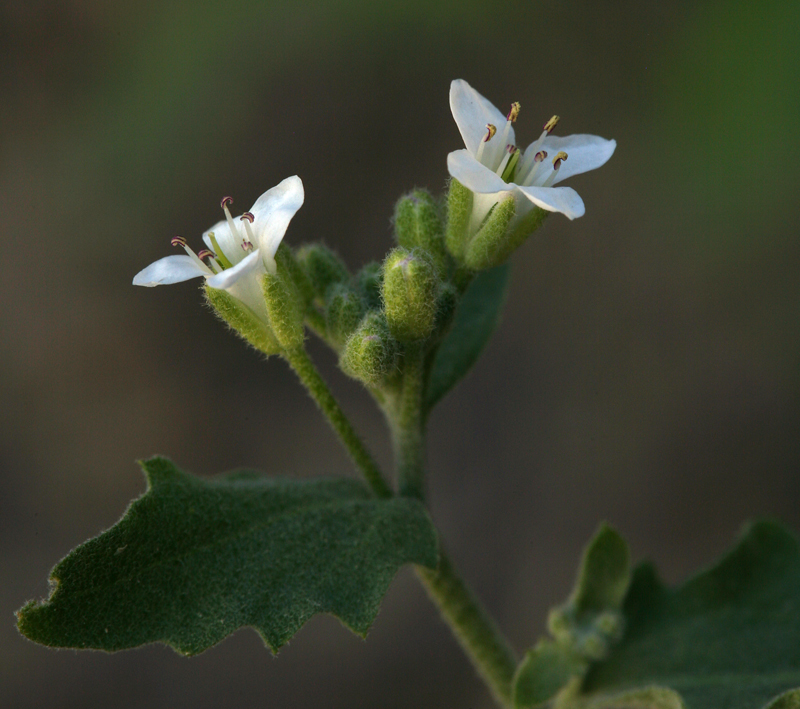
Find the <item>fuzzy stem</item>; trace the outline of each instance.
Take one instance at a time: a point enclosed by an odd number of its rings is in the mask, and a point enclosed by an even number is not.
[[[384,480],[378,466],[340,407],[305,350],[301,347],[283,353],[286,359],[323,413],[347,450],[354,462],[361,471],[375,494],[380,497],[390,497],[393,493]]]
[[[399,489],[401,495],[424,499],[424,437],[423,404],[424,370],[424,346],[420,343],[409,343],[406,348],[403,369],[403,382],[398,406],[394,414],[390,418],[393,440]]]
[[[484,681],[488,686],[498,704],[503,707],[512,707],[512,681],[517,665],[517,659],[514,652],[501,632],[471,590],[460,577],[446,553],[441,551],[438,569],[433,570],[418,566],[415,571],[461,646]]]

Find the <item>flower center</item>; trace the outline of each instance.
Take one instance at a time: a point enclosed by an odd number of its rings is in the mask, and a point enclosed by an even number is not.
[[[561,150],[551,162],[544,162],[548,155],[547,151],[542,149],[545,138],[553,131],[559,121],[559,116],[554,115],[545,123],[540,137],[524,152],[515,146],[507,143],[512,123],[516,122],[522,106],[516,102],[511,105],[505,126],[497,140],[502,146],[502,153],[497,145],[494,150],[485,148],[487,144],[494,139],[498,132],[494,125],[486,124],[487,132],[480,144],[475,156],[478,161],[493,171],[507,183],[513,183],[523,186],[551,186],[555,180],[561,164],[569,156]]]

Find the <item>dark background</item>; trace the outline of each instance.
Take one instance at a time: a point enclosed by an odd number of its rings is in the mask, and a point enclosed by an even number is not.
[[[391,244],[390,217],[396,197],[417,185],[439,192],[446,181],[446,154],[463,146],[447,105],[450,80],[461,76],[501,107],[517,99],[523,107],[516,134],[526,144],[553,112],[562,117],[558,133],[587,132],[618,140],[617,152],[603,169],[570,180],[586,202],[586,216],[574,222],[556,214],[514,257],[514,283],[501,328],[477,368],[432,416],[429,457],[432,512],[454,557],[521,652],[540,635],[547,609],[569,591],[580,550],[600,520],[609,520],[629,538],[635,558],[653,557],[670,583],[679,581],[728,547],[745,519],[767,514],[800,529],[800,417],[799,62],[800,4],[793,2],[487,2],[483,0],[279,2],[14,1],[0,5],[0,212],[2,220],[0,457],[0,705],[11,707],[187,707],[191,709],[269,707],[490,707],[488,696],[408,569],[398,575],[366,644],[328,617],[316,617],[275,660],[248,629],[193,660],[158,645],[115,655],[47,650],[17,636],[11,613],[29,599],[47,596],[47,571],[73,546],[114,523],[145,485],[134,460],[160,452],[202,476],[242,465],[298,476],[352,472],[347,458],[284,363],[263,363],[205,310],[195,283],[145,290],[129,285],[136,271],[172,250],[168,240],[179,233],[197,246],[200,232],[219,219],[219,198],[231,193],[241,211],[286,175],[301,175],[307,200],[286,235],[291,245],[322,238],[355,266],[382,257]],[[388,440],[368,396],[336,371],[333,357],[313,343],[312,352],[383,463],[389,464]]]

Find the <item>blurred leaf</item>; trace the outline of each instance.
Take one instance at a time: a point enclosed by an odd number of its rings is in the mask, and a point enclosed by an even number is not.
[[[431,369],[426,390],[425,407],[428,411],[465,376],[478,359],[489,339],[499,323],[509,284],[510,265],[506,264],[480,273],[466,291],[457,308],[452,327],[437,351]]]
[[[621,693],[657,691],[674,703],[654,702],[653,706],[677,706],[674,692],[679,693],[688,709],[756,709],[767,705],[774,709],[800,706],[798,691],[786,692],[800,685],[800,551],[797,540],[778,524],[762,522],[750,525],[735,548],[713,566],[675,590],[665,588],[650,565],[641,565],[636,571],[623,608],[628,625],[624,639],[613,648],[607,659],[590,667],[580,693],[559,705],[565,709],[634,706],[651,706],[621,701]]]
[[[421,503],[407,498],[375,499],[359,481],[343,479],[297,480],[265,477],[253,472],[240,472],[205,480],[186,474],[162,457],[143,462],[149,490],[131,505],[122,519],[112,528],[75,549],[53,569],[51,578],[56,584],[49,600],[42,603],[30,602],[18,612],[19,630],[30,639],[49,646],[119,650],[160,641],[189,656],[203,651],[243,626],[253,626],[275,652],[313,615],[329,611],[359,635],[365,636],[379,609],[380,602],[399,567],[408,562],[434,567],[437,562],[437,534]]]

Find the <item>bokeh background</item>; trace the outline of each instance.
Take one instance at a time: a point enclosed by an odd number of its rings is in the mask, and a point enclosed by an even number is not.
[[[390,215],[397,196],[415,187],[444,188],[447,151],[462,147],[446,99],[450,80],[461,76],[500,106],[520,100],[519,141],[532,140],[551,113],[562,115],[558,133],[589,132],[618,140],[618,151],[602,170],[572,179],[588,209],[575,223],[556,214],[514,257],[514,282],[501,327],[478,367],[432,416],[429,457],[432,512],[454,557],[521,652],[541,633],[547,609],[568,593],[581,548],[600,520],[609,520],[629,538],[636,559],[653,557],[669,582],[679,582],[728,547],[746,518],[767,515],[800,529],[800,207],[797,163],[800,158],[800,4],[793,2],[641,2],[433,0],[158,2],[7,0],[0,7],[0,209],[2,214],[0,476],[0,703],[3,707],[382,708],[420,707],[487,708],[491,701],[408,569],[399,573],[366,644],[328,617],[314,618],[274,660],[251,630],[243,630],[198,658],[186,659],[159,645],[114,655],[47,650],[17,636],[12,612],[30,598],[47,597],[47,572],[72,546],[112,525],[145,485],[134,460],[160,452],[201,476],[243,465],[301,477],[351,471],[348,460],[287,367],[277,359],[265,364],[210,316],[194,283],[148,290],[129,285],[137,270],[169,252],[175,233],[193,240],[220,217],[219,198],[230,193],[242,209],[281,178],[298,173],[306,185],[306,203],[288,230],[289,243],[323,239],[355,267],[383,256],[391,244]],[[313,342],[310,350],[382,462],[389,465],[388,440],[368,396],[337,371],[333,357]]]

